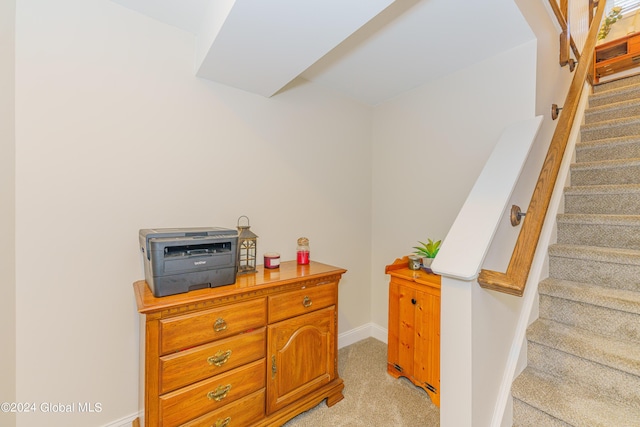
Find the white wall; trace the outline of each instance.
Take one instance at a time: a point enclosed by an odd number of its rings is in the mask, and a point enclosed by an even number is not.
[[[605,39],[598,41],[598,44],[606,43],[625,36],[628,34],[634,33],[640,30],[640,18],[636,12],[625,14],[622,19],[619,20],[612,24],[609,32]],[[609,12],[613,2],[610,2],[605,11],[605,15],[604,19]]]
[[[15,127],[14,123],[15,113],[14,104],[15,98],[14,83],[15,51],[14,47],[15,37],[15,0],[0,1],[0,294],[0,338],[2,342],[2,349],[0,353],[0,402],[15,402],[15,387],[16,383],[15,368],[16,343],[15,278],[15,237],[14,233],[15,217]],[[0,411],[0,425],[7,426],[15,425],[15,414]]]
[[[535,44],[527,43],[407,93],[377,107],[374,112],[373,151],[373,197],[372,314],[373,322],[387,328],[388,278],[384,273],[384,266],[411,252],[418,240],[444,238],[504,128],[508,124],[534,116],[534,90]]]
[[[259,251],[279,251],[284,259],[293,259],[296,238],[304,234],[311,239],[312,258],[349,269],[340,288],[340,333],[372,323],[387,328],[387,281],[383,266],[410,252],[417,239],[444,237],[505,125],[534,115],[531,69],[535,60],[531,42],[417,89],[372,109],[301,80],[270,100],[194,77],[194,40],[190,34],[159,23],[106,0],[21,0],[16,7],[16,221],[17,400],[43,403],[100,402],[103,409],[99,414],[24,414],[17,419],[20,427],[40,425],[98,426],[131,416],[137,411],[137,314],[130,283],[143,277],[137,243],[137,229],[149,227],[210,226],[235,227],[238,216],[247,214],[258,237]],[[548,115],[552,92],[537,92],[535,113]],[[538,79],[549,59],[538,54]],[[490,262],[500,266],[505,256],[491,253]]]
[[[137,238],[139,228],[154,227],[211,226],[235,227],[239,215],[248,215],[258,239],[258,252],[279,251],[284,259],[293,259],[298,236],[309,236],[313,259],[349,269],[340,287],[340,333],[369,323],[370,275],[367,250],[371,245],[371,109],[303,81],[270,100],[194,77],[194,40],[190,34],[157,22],[105,0],[23,0],[17,3],[16,36],[16,219],[17,400],[24,402],[67,404],[75,402],[102,403],[102,413],[38,413],[18,416],[19,427],[42,425],[98,426],[131,416],[137,411],[137,316],[131,282],[143,278]]]

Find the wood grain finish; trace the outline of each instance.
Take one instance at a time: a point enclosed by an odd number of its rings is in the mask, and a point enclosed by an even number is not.
[[[293,291],[280,295],[276,295],[269,297],[269,323],[272,323],[336,304],[337,292],[337,281],[325,281],[304,289]]]
[[[440,307],[441,277],[421,270],[411,270],[407,268],[406,256],[386,268],[386,273],[390,275],[389,296],[388,356],[387,373],[396,378],[403,376],[407,378],[414,384],[424,389],[436,405],[440,405]]]
[[[568,64],[570,59],[569,48],[570,47],[578,62],[580,59],[581,55],[571,35],[569,21],[565,18],[568,14],[568,2],[564,0],[560,0],[562,4],[558,5],[557,0],[549,0],[549,4],[561,28],[560,41],[560,47],[559,62],[562,67]]]
[[[594,80],[597,84],[600,78],[604,77],[626,70],[640,66],[640,34],[631,34],[597,46],[594,55]]]
[[[210,341],[234,335],[250,329],[263,326],[266,322],[266,298],[254,300],[181,316],[160,320],[161,353],[165,354]]]
[[[233,337],[215,341],[209,344],[199,346],[191,349],[166,356],[160,357],[160,392],[164,393],[212,376],[222,373],[256,360],[265,357],[266,341],[266,332],[264,327],[257,330]]]
[[[197,383],[174,392],[165,394],[160,397],[160,415],[163,427],[175,427],[211,411],[216,410],[255,391],[263,389],[265,385],[265,358],[231,371]]]
[[[223,410],[214,411],[194,420],[184,424],[180,427],[209,427],[226,426],[230,427],[235,426],[248,426],[261,419],[264,413],[265,397],[264,389],[249,395],[228,405]]]
[[[238,276],[236,284],[156,298],[144,281],[134,282],[134,291],[141,316],[141,361],[145,366],[140,378],[146,427],[207,426],[221,424],[262,427],[279,425],[325,400],[330,407],[342,399],[343,382],[337,374],[337,324],[338,282],[346,270],[315,262],[299,267],[294,260],[281,263],[280,269],[270,270],[259,266],[256,274]],[[272,376],[272,360],[276,361],[276,375]]]
[[[484,288],[522,297],[524,291],[548,208],[576,113],[586,78],[591,69],[593,54],[582,55],[583,59],[578,64],[565,101],[535,188],[511,258],[505,273],[482,269],[478,279],[479,284]],[[603,14],[605,2],[599,2],[595,17],[589,29],[584,48],[584,52],[593,52],[595,45],[598,26]]]
[[[271,369],[267,383],[267,413],[270,414],[290,404],[314,390],[334,380],[337,376],[337,355],[335,345],[335,307],[331,306],[311,313],[289,319],[269,326],[268,334],[269,350]]]

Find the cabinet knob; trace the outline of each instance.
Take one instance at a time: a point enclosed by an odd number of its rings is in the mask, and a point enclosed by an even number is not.
[[[306,295],[303,299],[302,303],[305,308],[311,307],[312,303],[311,299],[307,296]]]
[[[417,301],[414,297],[413,299],[412,297],[411,302],[413,305],[417,304]]]
[[[226,321],[222,318],[218,318],[215,322],[213,326],[215,332],[219,332],[223,331],[227,329],[227,325]]]

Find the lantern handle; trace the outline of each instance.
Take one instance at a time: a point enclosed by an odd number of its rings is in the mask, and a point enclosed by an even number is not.
[[[250,225],[249,218],[247,216],[243,215],[239,217],[237,222],[237,226],[240,227],[240,221],[242,218],[246,218],[247,222],[247,227],[251,226]]]

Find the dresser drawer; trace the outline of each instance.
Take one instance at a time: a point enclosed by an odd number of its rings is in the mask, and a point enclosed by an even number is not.
[[[160,418],[162,422],[161,427],[175,427],[209,412],[217,410],[248,395],[265,387],[265,358],[228,372],[169,393],[160,396]]]
[[[266,317],[265,298],[233,304],[180,316],[160,320],[160,354],[166,354],[171,352],[188,348],[233,335],[252,329],[266,326]]]
[[[628,39],[628,48],[627,53],[631,54],[635,54],[640,53],[640,36],[635,36]]]
[[[326,307],[336,304],[337,298],[337,282],[331,282],[326,284],[317,285],[300,290],[287,292],[269,297],[268,307],[269,309],[269,323],[275,322]]]
[[[245,364],[265,357],[266,338],[265,327],[255,331],[220,340],[191,349],[161,357],[160,362],[160,393],[164,393],[224,372]]]
[[[249,426],[263,417],[265,412],[265,391],[263,389],[252,394],[227,405],[220,409],[204,415],[201,417],[182,425],[181,427],[210,427],[214,426],[235,427],[242,427]]]

